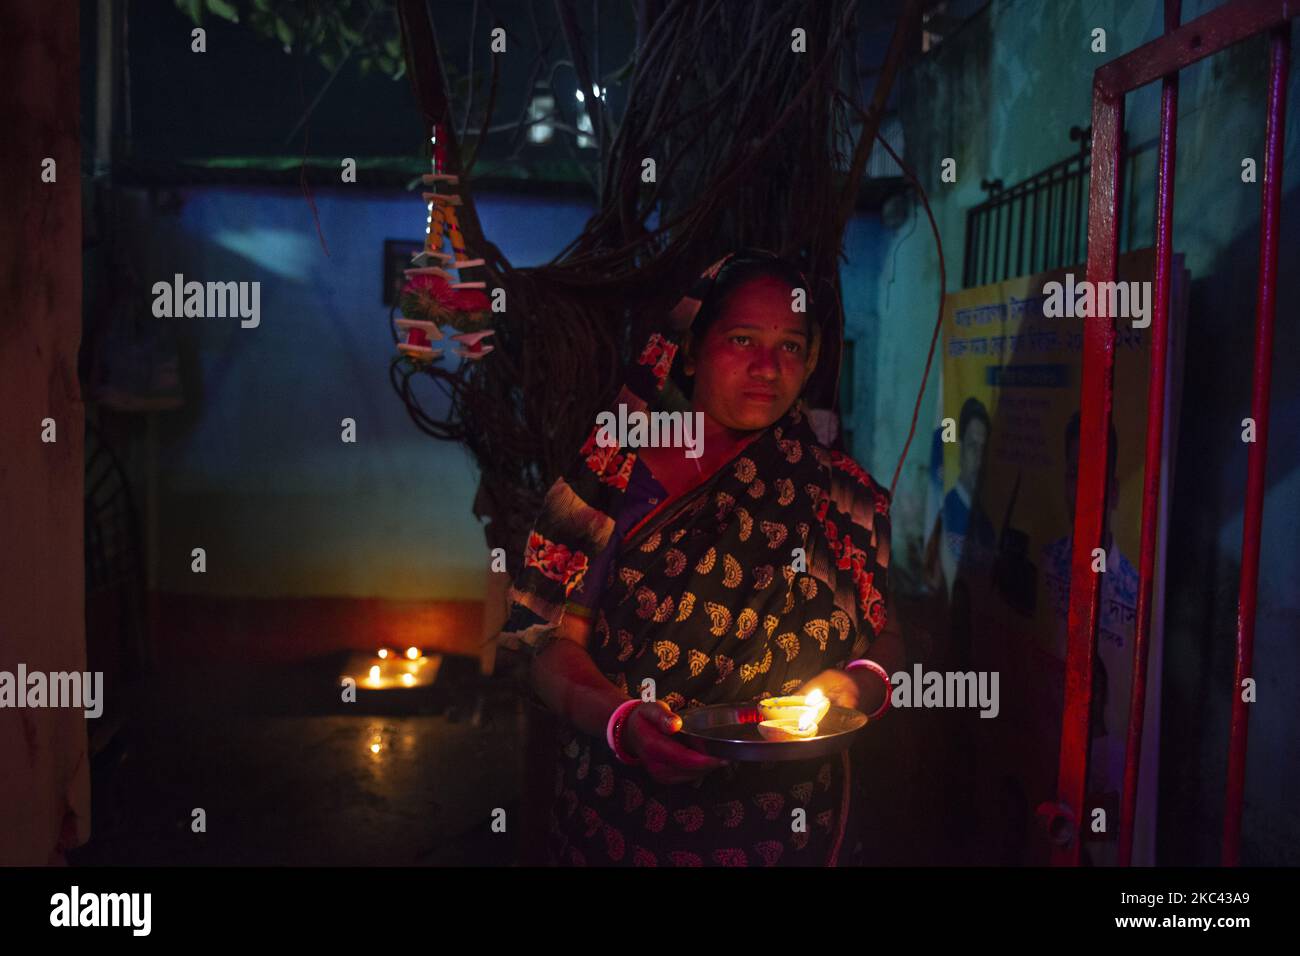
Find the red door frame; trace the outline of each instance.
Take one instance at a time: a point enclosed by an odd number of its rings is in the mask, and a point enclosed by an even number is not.
[[[1137,777],[1143,722],[1162,439],[1170,278],[1174,157],[1178,70],[1260,33],[1270,32],[1268,86],[1252,402],[1257,440],[1249,445],[1235,667],[1223,838],[1223,864],[1238,864],[1248,716],[1240,691],[1242,680],[1251,675],[1267,439],[1281,191],[1285,97],[1289,61],[1290,19],[1300,14],[1297,0],[1234,0],[1180,27],[1178,1],[1166,0],[1166,34],[1097,70],[1094,76],[1093,137],[1088,236],[1087,280],[1094,283],[1115,281],[1122,193],[1121,168],[1125,93],[1163,79],[1158,175],[1155,298],[1152,320],[1152,367],[1149,387],[1138,600],[1131,706],[1120,821],[1120,863],[1130,864]],[[1084,321],[1079,471],[1069,605],[1065,700],[1061,738],[1052,864],[1079,865],[1081,828],[1084,824],[1093,659],[1096,645],[1100,579],[1092,570],[1092,551],[1101,544],[1113,389],[1115,322],[1102,306]]]

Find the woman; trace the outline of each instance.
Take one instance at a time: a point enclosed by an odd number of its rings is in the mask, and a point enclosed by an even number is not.
[[[851,459],[820,445],[800,399],[819,355],[820,330],[797,305],[808,287],[799,271],[769,253],[746,251],[728,256],[708,269],[637,358],[616,401],[632,412],[684,407],[703,414],[703,454],[692,459],[679,448],[600,448],[594,428],[575,466],[551,487],[529,543],[501,641],[506,648],[531,648],[531,686],[564,724],[556,774],[551,852],[556,863],[582,865],[836,865],[844,843],[851,769],[848,755],[782,763],[725,763],[676,742],[681,710],[711,704],[821,689],[833,702],[878,716],[888,705],[888,675],[902,664],[901,641],[885,632],[889,494]]]

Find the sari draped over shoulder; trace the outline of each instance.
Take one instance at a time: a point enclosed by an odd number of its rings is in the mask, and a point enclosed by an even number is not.
[[[890,494],[848,456],[819,444],[800,400],[698,487],[673,499],[618,543],[601,588],[588,650],[603,675],[630,696],[639,696],[644,680],[654,680],[655,696],[676,710],[790,693],[819,673],[859,657],[886,626]],[[619,763],[604,741],[565,726],[555,769],[551,851],[558,863],[604,865],[834,865],[840,859],[848,813],[851,768],[848,754],[806,761],[736,764],[712,772],[695,784],[660,785],[640,767]],[[510,590],[510,615],[498,641],[503,648],[540,650],[555,635],[568,597],[610,540],[636,450],[597,447],[594,428],[573,468],[553,485],[527,545],[523,569]],[[617,401],[645,410],[663,389],[678,343],[656,332],[637,359]]]

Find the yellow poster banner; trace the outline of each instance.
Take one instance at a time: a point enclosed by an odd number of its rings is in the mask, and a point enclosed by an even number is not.
[[[1078,474],[1084,314],[1103,296],[1117,316],[1110,463],[1103,541],[1104,554],[1094,675],[1088,804],[1078,825],[1090,863],[1107,864],[1115,861],[1130,702],[1137,596],[1151,339],[1153,252],[1148,248],[1121,257],[1116,284],[1093,290],[1082,266],[960,291],[946,297],[943,324],[943,387],[941,438],[942,490],[926,552],[926,580],[947,607],[950,630],[945,657],[954,667],[997,673],[1000,701],[997,718],[962,723],[980,768],[977,818],[1006,846],[998,848],[1029,863],[1043,862],[1044,843],[1032,834],[1038,806],[1055,799],[1062,709],[1075,491]],[[1152,862],[1158,753],[1165,509],[1159,516],[1145,729],[1143,734],[1134,863]],[[1170,436],[1176,433],[1175,411],[1186,276],[1176,259],[1170,323],[1172,342],[1162,474],[1166,487],[1171,480]]]

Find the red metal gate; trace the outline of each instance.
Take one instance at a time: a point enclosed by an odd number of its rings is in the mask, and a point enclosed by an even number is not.
[[[1260,33],[1269,33],[1269,64],[1252,405],[1257,440],[1249,445],[1233,694],[1222,855],[1224,865],[1238,864],[1248,716],[1241,692],[1242,679],[1251,676],[1268,420],[1282,172],[1285,97],[1289,60],[1290,19],[1300,14],[1298,0],[1234,0],[1180,27],[1180,0],[1165,0],[1165,35],[1098,69],[1094,77],[1092,168],[1086,278],[1093,283],[1115,281],[1121,204],[1121,151],[1125,93],[1160,79],[1163,83],[1157,188],[1155,289],[1142,516],[1140,575],[1130,713],[1119,834],[1119,862],[1130,864],[1144,708],[1163,427],[1169,297],[1178,70]],[[1056,866],[1080,863],[1079,829],[1084,825],[1093,657],[1096,643],[1100,579],[1092,570],[1092,551],[1101,544],[1112,402],[1115,322],[1099,296],[1100,309],[1084,322],[1080,455],[1072,561],[1065,699],[1054,821],[1058,840],[1051,859]]]

